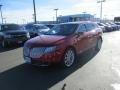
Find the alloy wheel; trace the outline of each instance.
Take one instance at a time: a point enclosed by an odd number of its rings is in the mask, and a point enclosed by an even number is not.
[[[75,54],[74,50],[70,49],[66,51],[64,58],[64,64],[67,68],[68,67],[72,66],[75,60]]]

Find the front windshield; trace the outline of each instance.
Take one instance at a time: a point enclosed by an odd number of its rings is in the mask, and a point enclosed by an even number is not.
[[[78,24],[59,24],[61,25],[56,25],[50,30],[45,34],[49,35],[69,35],[73,33],[74,33],[77,28]]]
[[[18,25],[14,25],[10,24],[12,25],[3,25],[1,26],[1,30],[4,31],[15,30],[19,30],[23,28]]]

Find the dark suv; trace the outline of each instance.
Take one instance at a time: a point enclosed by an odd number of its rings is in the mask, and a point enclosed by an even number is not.
[[[0,26],[0,42],[2,46],[2,47],[6,47],[8,44],[13,43],[22,43],[29,39],[30,37],[29,32],[23,29],[20,25],[14,24],[3,24],[1,25]]]
[[[26,24],[24,28],[30,33],[30,37],[32,38],[37,36],[41,34],[43,34],[49,30],[49,29],[51,29],[46,26],[42,24],[27,24],[27,26]]]

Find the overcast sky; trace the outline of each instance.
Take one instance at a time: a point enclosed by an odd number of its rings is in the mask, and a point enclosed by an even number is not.
[[[82,12],[86,12],[93,15],[96,15],[96,17],[100,17],[100,4],[96,2],[99,0],[35,0],[36,2],[37,16],[37,20],[40,21],[46,21],[55,19],[55,13],[54,8],[59,8],[58,13],[58,15],[66,15],[77,14],[81,14]],[[23,23],[23,21],[29,22],[33,21],[33,7],[32,0],[0,0],[0,2],[3,6],[2,9],[4,18],[6,18],[6,21],[9,23]],[[107,1],[103,3],[103,18],[107,17],[105,18],[113,19],[113,16],[120,16],[120,0],[105,0]]]

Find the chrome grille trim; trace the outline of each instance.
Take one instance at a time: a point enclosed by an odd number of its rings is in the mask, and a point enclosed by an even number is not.
[[[42,48],[35,48],[31,49],[30,53],[30,57],[33,58],[38,58],[42,56],[43,55],[46,48],[44,47],[40,47]]]

